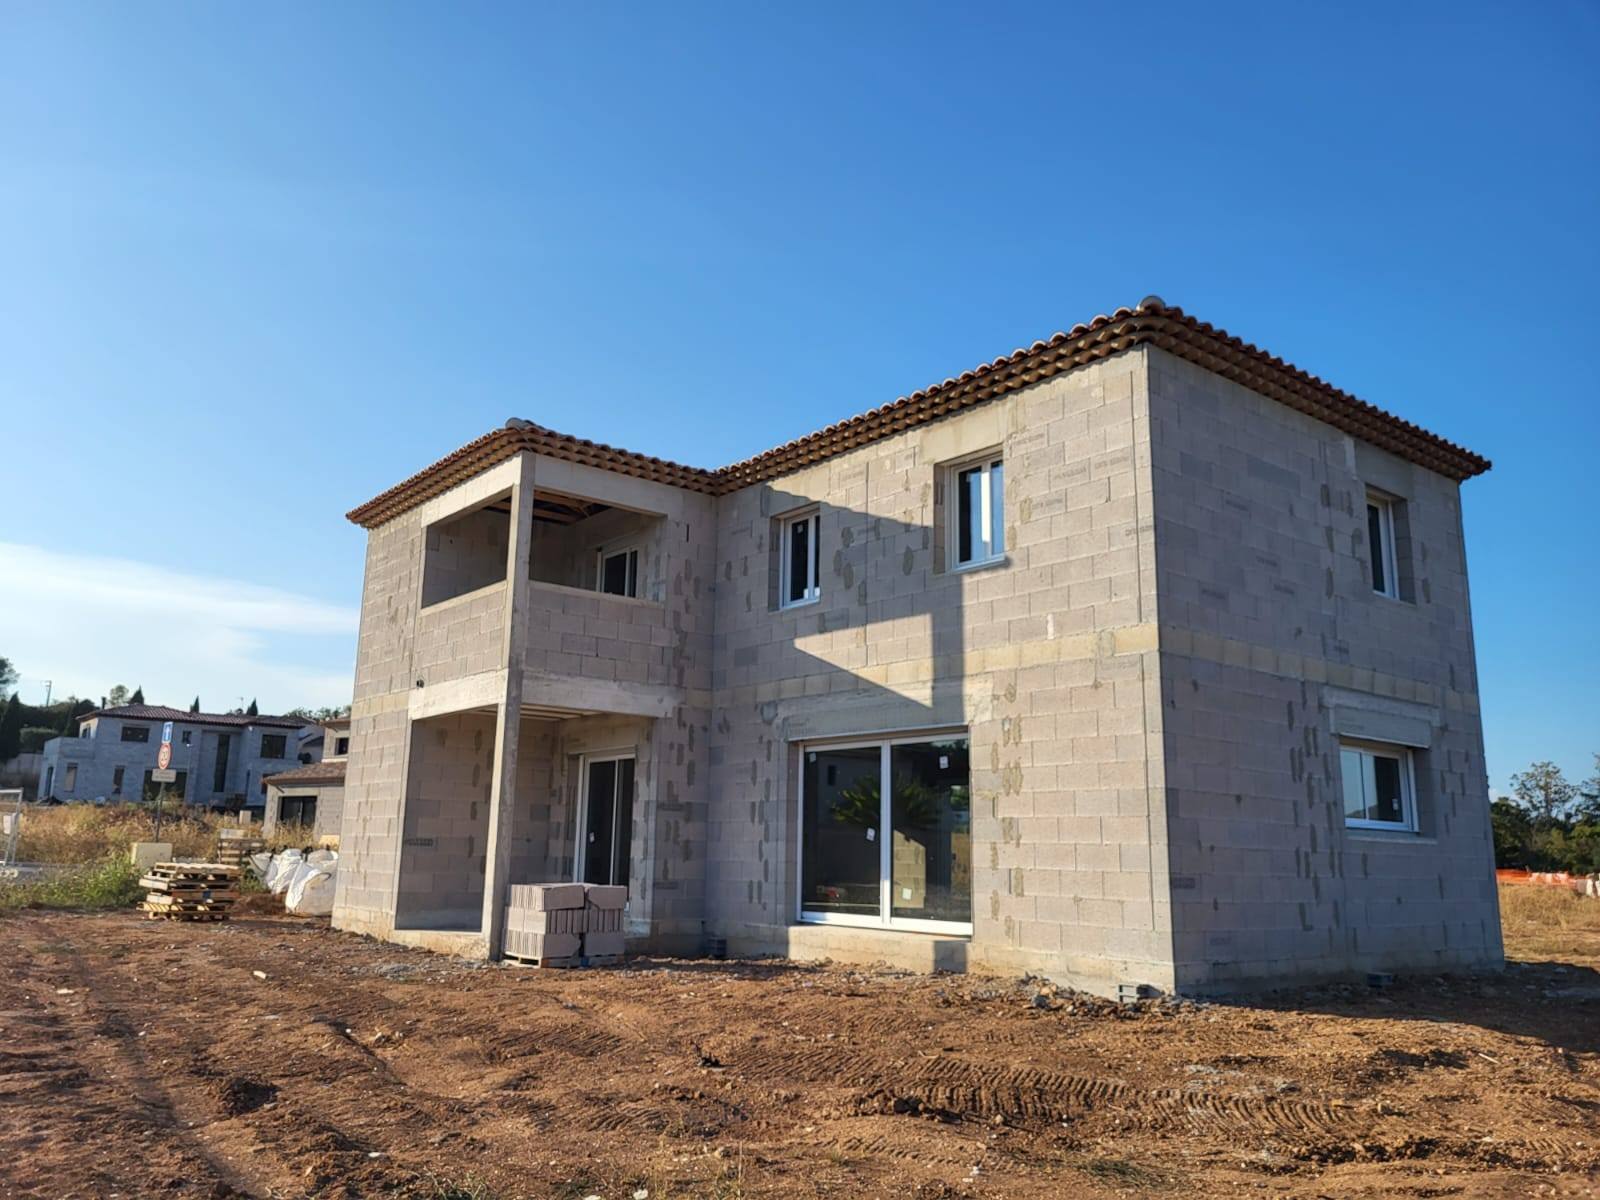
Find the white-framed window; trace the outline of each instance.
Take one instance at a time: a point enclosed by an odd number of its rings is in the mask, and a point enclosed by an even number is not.
[[[946,487],[950,502],[947,506],[950,541],[949,551],[950,561],[956,570],[997,562],[1005,556],[1004,525],[1004,467],[999,451],[948,468]]]
[[[1381,743],[1340,740],[1340,772],[1346,825],[1351,828],[1414,831],[1417,827],[1412,752],[1406,747]]]
[[[606,594],[637,598],[640,552],[637,546],[619,546],[612,548],[604,548],[597,553],[596,572],[596,590]]]
[[[970,745],[966,731],[864,739],[802,746],[798,779],[801,871],[795,916],[799,921],[970,935],[972,928]]]
[[[820,531],[820,511],[813,508],[784,517],[780,523],[780,561],[779,604],[782,609],[811,603],[820,599],[819,555]]]
[[[1390,498],[1369,491],[1367,495],[1367,515],[1368,537],[1373,592],[1396,599],[1400,598],[1395,541],[1394,505]]]

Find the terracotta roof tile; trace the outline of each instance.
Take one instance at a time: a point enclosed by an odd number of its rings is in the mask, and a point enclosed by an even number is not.
[[[1153,345],[1458,482],[1490,469],[1490,461],[1354,396],[1151,295],[1134,308],[1122,308],[900,399],[713,472],[578,439],[518,419],[471,443],[348,513],[350,521],[373,528],[524,450],[718,496],[786,474],[1141,345]]]
[[[263,777],[262,782],[269,785],[285,785],[342,784],[345,778],[346,760],[337,760],[305,764],[295,768]]]

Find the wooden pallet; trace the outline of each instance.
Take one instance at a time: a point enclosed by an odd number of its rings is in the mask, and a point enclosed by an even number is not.
[[[235,896],[238,890],[232,880],[222,882],[175,880],[149,875],[141,877],[139,884],[148,891],[166,893],[175,895],[196,893]]]
[[[578,968],[584,965],[584,960],[578,955],[540,958],[506,953],[502,957],[507,960],[521,965],[539,968],[558,968],[565,969]]]
[[[165,910],[156,910],[145,908],[146,919],[193,922],[219,922],[229,920],[228,912]]]
[[[196,881],[233,881],[238,878],[239,869],[236,865],[221,863],[196,863],[165,862],[155,864],[147,870],[147,875],[162,879],[191,882]]]

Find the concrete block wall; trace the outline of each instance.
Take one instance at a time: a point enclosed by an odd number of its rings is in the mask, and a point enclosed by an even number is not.
[[[424,566],[422,605],[428,606],[505,580],[508,558],[509,517],[504,513],[490,508],[480,508],[430,525],[425,532],[426,556]]]
[[[309,796],[317,800],[316,817],[309,835],[314,838],[340,834],[342,828],[343,786],[321,784],[306,786],[268,786],[266,807],[263,816],[263,831],[268,837],[275,833],[279,825],[280,801],[286,796],[292,797]]]
[[[849,945],[883,958],[898,944],[910,960],[950,961],[999,969],[1043,969],[1106,986],[1124,978],[1171,985],[1148,446],[1143,357],[1133,352],[721,500],[714,668],[714,724],[707,904],[712,929],[744,949],[834,953]],[[941,938],[796,924],[797,747],[809,739],[967,727],[972,746],[974,930],[957,956]],[[940,466],[997,446],[1005,456],[1007,562],[966,574],[937,570]],[[821,506],[822,599],[815,605],[774,611],[770,578],[775,517],[811,503]]]
[[[412,723],[395,915],[397,928],[477,928],[481,921],[490,812],[490,793],[495,754],[496,724],[493,715],[467,711]]]
[[[1150,350],[1151,416],[1176,973],[1180,987],[1201,988],[1384,968],[1438,968],[1500,962],[1501,950],[1458,485],[1158,350]],[[1419,834],[1346,829],[1342,808],[1338,744],[1339,733],[1382,737],[1386,725],[1415,740]],[[1372,593],[1364,493],[1370,485],[1406,499],[1413,604]]]
[[[503,669],[506,604],[504,583],[433,604],[417,614],[413,634],[411,660],[414,673],[413,680],[422,679],[426,685],[436,685],[476,674]]]

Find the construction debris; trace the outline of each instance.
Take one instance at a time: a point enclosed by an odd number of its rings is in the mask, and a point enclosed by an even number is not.
[[[140,885],[148,890],[145,900],[140,906],[150,919],[197,921],[220,921],[228,919],[230,909],[238,897],[239,868],[228,864],[163,862],[154,865],[140,881]]]
[[[266,842],[264,838],[244,828],[224,827],[218,830],[216,853],[218,862],[243,870],[247,867],[250,856],[266,849]]]

